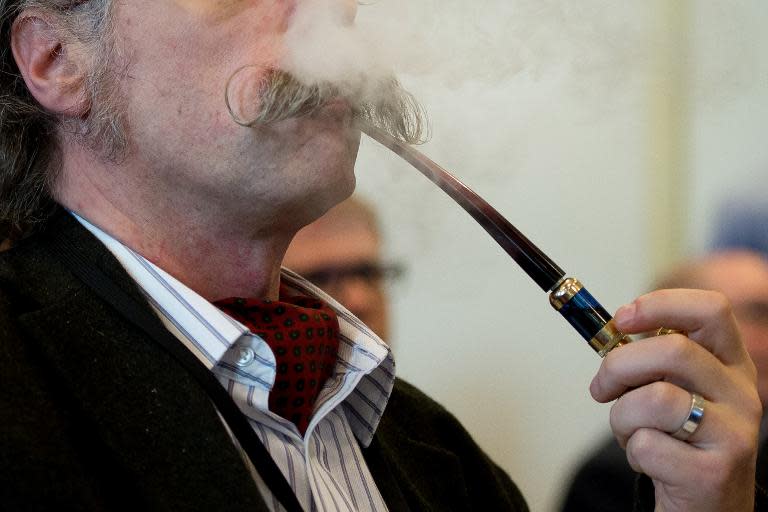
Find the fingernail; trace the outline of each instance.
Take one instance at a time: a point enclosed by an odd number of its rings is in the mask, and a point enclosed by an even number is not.
[[[597,377],[595,376],[592,380],[590,384],[589,389],[591,395],[594,399],[597,391],[597,382],[596,384]]]
[[[619,328],[628,324],[631,323],[634,318],[636,311],[636,307],[634,303],[632,303],[620,307],[617,311],[614,318],[615,322]]]

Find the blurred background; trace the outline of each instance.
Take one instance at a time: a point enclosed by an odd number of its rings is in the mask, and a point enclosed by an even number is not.
[[[404,83],[424,104],[432,120],[432,139],[421,150],[474,188],[571,275],[580,279],[610,312],[646,290],[654,276],[679,260],[706,250],[722,212],[753,201],[765,207],[768,176],[768,77],[768,3],[763,0],[651,0],[643,3],[584,0],[423,0],[383,0],[360,8],[359,22],[389,26],[393,45],[415,48],[400,73]],[[601,360],[549,305],[546,296],[462,209],[414,170],[371,140],[364,140],[357,166],[358,192],[376,207],[382,222],[386,259],[405,262],[408,276],[392,291],[392,336],[400,376],[421,387],[458,416],[479,443],[520,485],[533,511],[554,511],[575,464],[607,432],[609,406],[593,402],[587,387]]]

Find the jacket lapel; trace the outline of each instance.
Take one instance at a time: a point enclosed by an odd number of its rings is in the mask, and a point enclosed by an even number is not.
[[[34,256],[19,264],[28,266],[29,276],[35,276],[25,293],[33,293],[38,305],[19,316],[19,321],[50,370],[49,379],[53,379],[81,416],[80,423],[92,429],[93,449],[105,450],[124,476],[134,480],[125,484],[146,494],[146,499],[171,509],[226,510],[265,510],[263,501],[249,473],[206,394],[178,364],[136,326],[129,322],[64,269],[56,257],[60,249],[53,238],[43,234],[38,241],[40,251],[33,249]],[[142,303],[146,301],[119,264],[104,247],[71,216],[64,213],[53,220],[50,227],[72,240],[83,263],[96,266]]]

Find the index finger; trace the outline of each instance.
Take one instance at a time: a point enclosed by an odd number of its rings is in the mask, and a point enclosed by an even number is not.
[[[655,330],[662,326],[687,332],[688,337],[707,349],[726,365],[742,365],[751,361],[741,341],[729,301],[720,292],[687,289],[653,291],[620,308],[614,318],[617,328],[628,334],[644,332]]]

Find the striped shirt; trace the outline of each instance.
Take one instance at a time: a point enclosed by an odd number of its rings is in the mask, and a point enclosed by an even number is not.
[[[310,424],[303,438],[293,423],[268,411],[268,397],[276,375],[275,356],[264,340],[164,271],[86,220],[72,214],[109,249],[139,286],[154,310],[167,328],[214,373],[236,402],[293,489],[303,509],[307,511],[387,511],[386,506],[368,469],[358,445],[369,446],[393,387],[395,364],[388,346],[340,304],[316,287],[287,269],[283,269],[281,278],[290,293],[314,296],[328,303],[339,316],[339,351],[334,372],[320,392]],[[278,512],[284,510],[243,455],[269,508]]]

